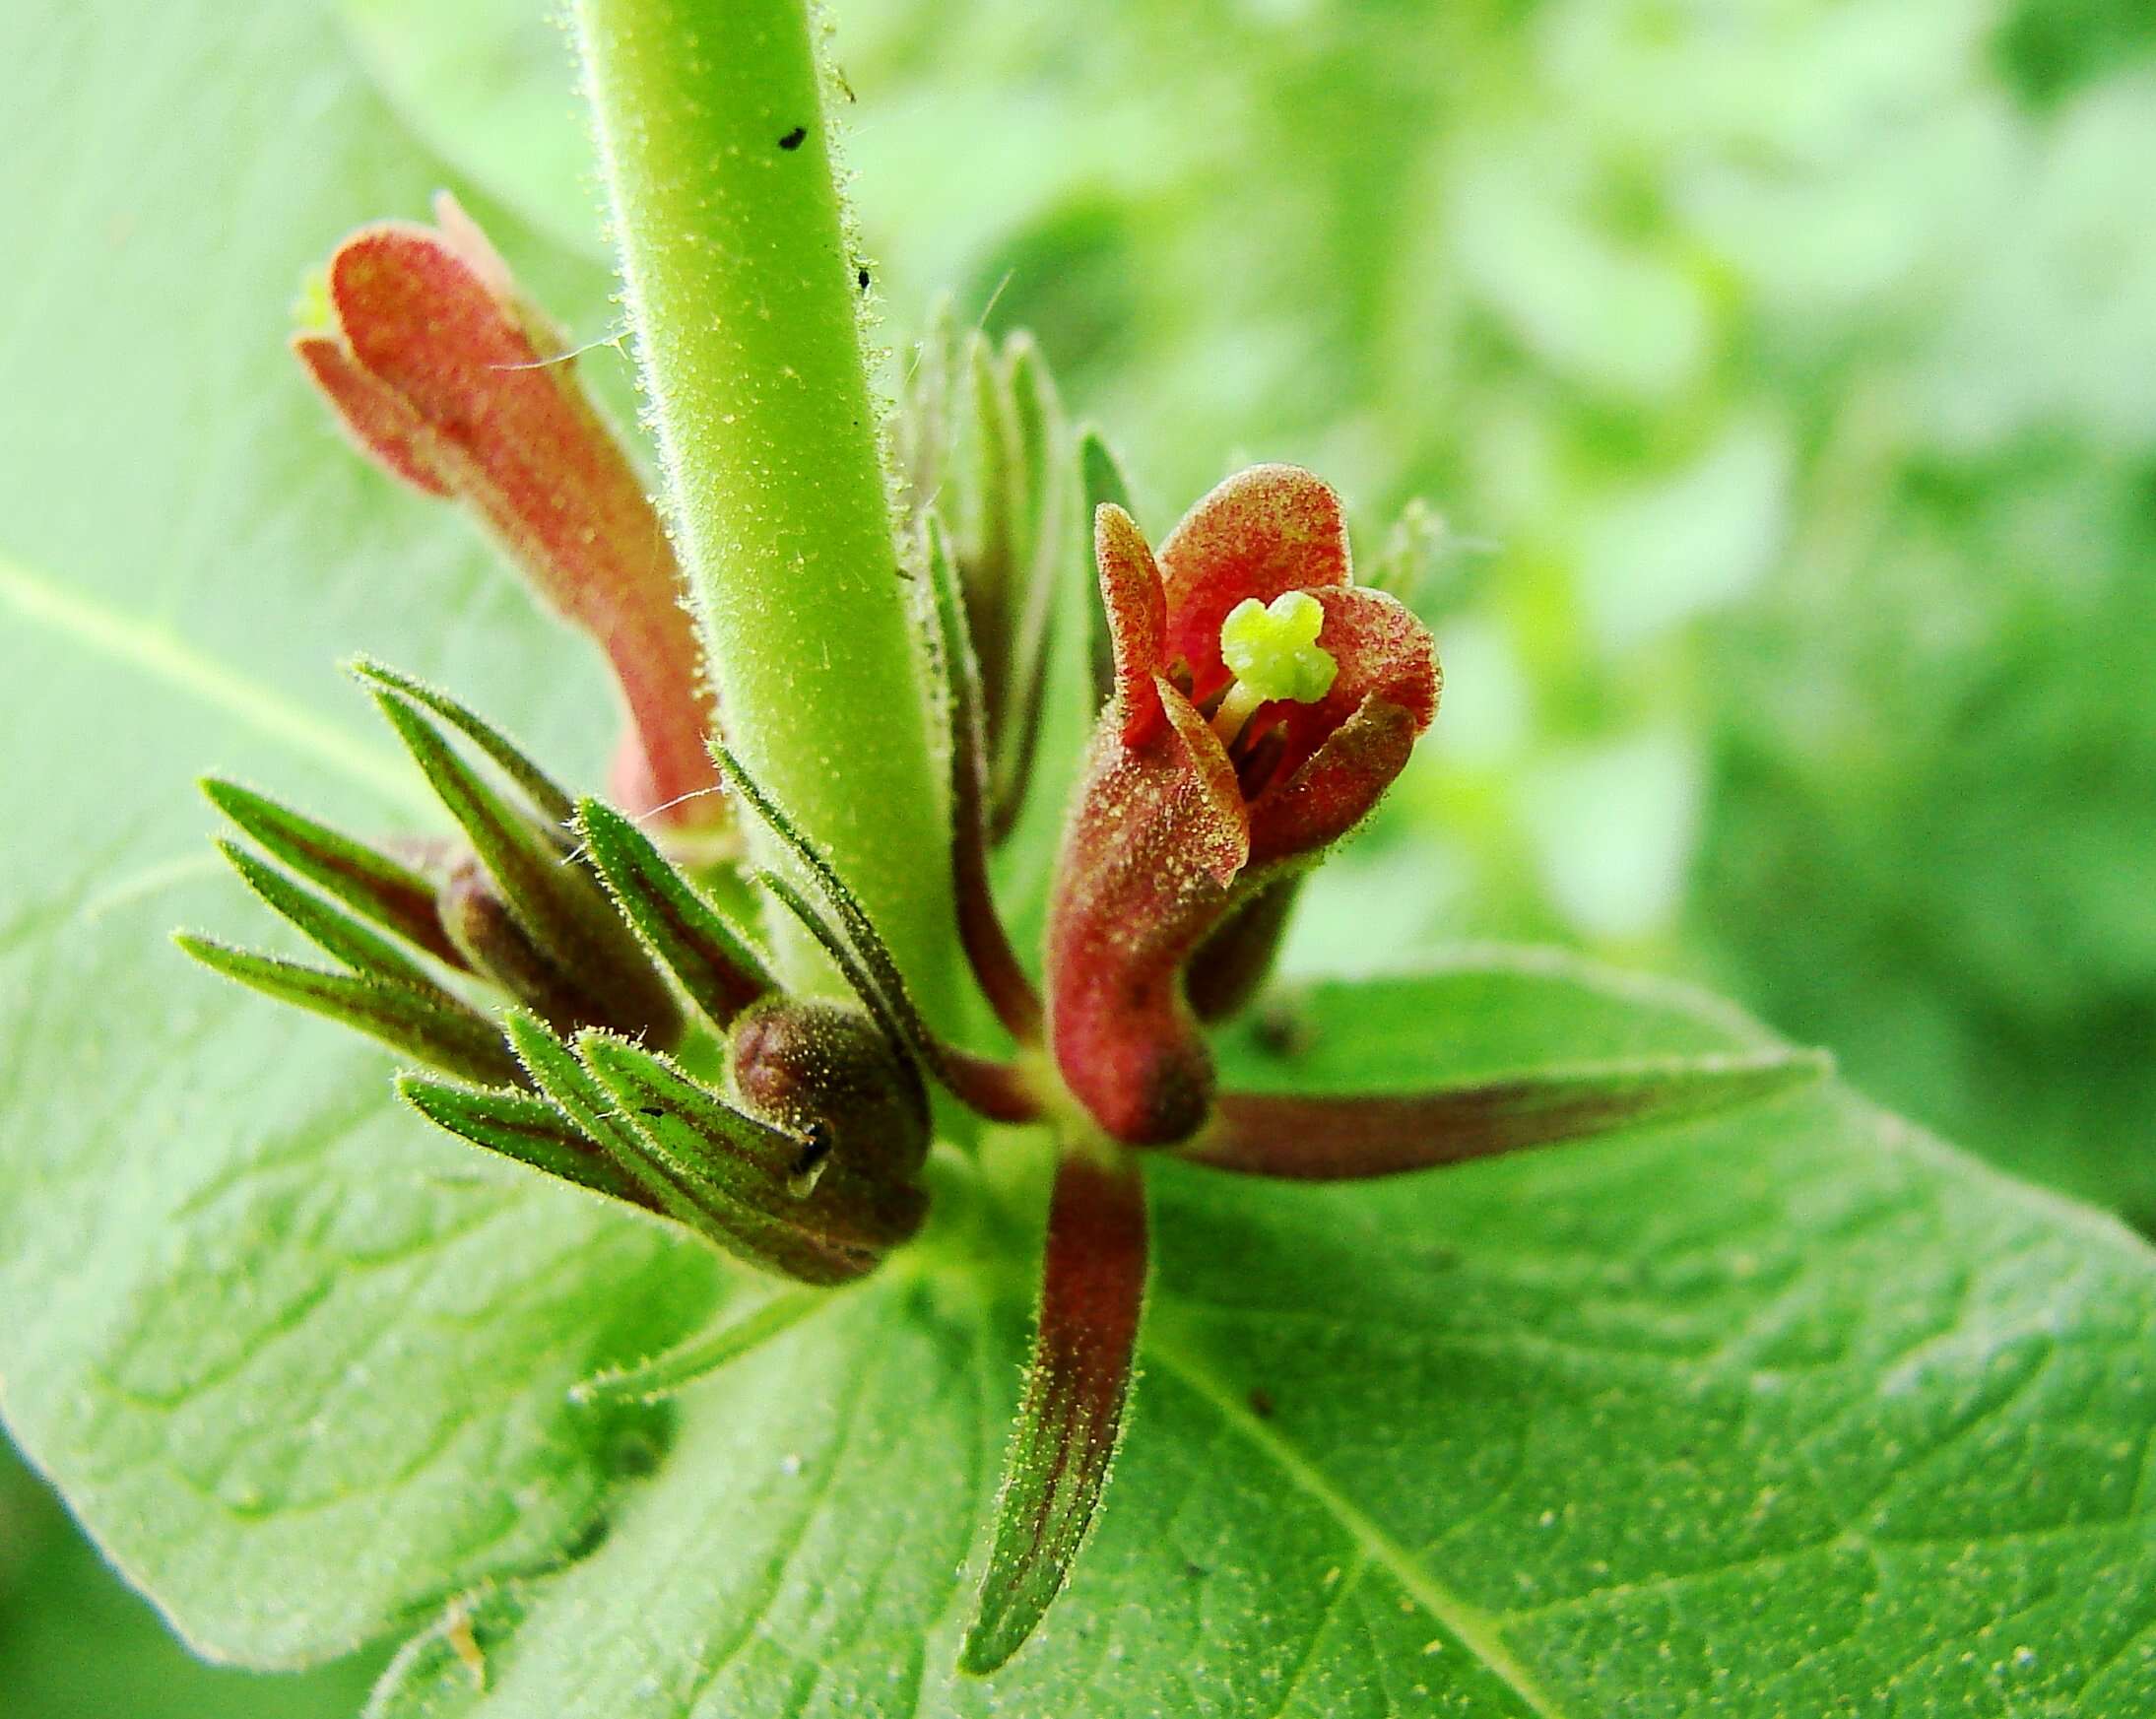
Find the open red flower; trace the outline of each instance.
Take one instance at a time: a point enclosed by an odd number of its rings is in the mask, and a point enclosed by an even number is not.
[[[663,524],[634,466],[575,377],[573,355],[557,328],[518,291],[502,259],[457,203],[445,194],[435,200],[436,228],[393,221],[363,228],[340,244],[326,269],[328,327],[295,334],[293,347],[357,445],[385,469],[428,495],[458,499],[474,511],[547,602],[598,641],[609,657],[632,719],[614,765],[613,798],[632,813],[670,805],[675,822],[701,822],[714,815],[716,774],[707,747],[712,706],[681,574]]]
[[[1096,734],[1085,786],[1062,855],[1048,937],[1050,1039],[1063,1080],[1108,1135],[1129,1145],[1171,1145],[1195,1134],[1210,1114],[1213,1071],[1185,983],[1193,959],[1229,921],[1358,825],[1398,774],[1435,712],[1441,684],[1430,632],[1394,597],[1353,586],[1339,496],[1300,468],[1267,464],[1235,475],[1199,501],[1164,542],[1157,562],[1130,515],[1111,503],[1096,515],[1096,551],[1114,645],[1116,695]],[[1315,642],[1274,636],[1267,676],[1231,667],[1222,645],[1232,618],[1278,633],[1315,628]]]

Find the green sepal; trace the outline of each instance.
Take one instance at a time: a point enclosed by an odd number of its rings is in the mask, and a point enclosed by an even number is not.
[[[477,1011],[445,995],[321,969],[237,948],[192,934],[178,932],[173,939],[183,951],[221,974],[276,999],[339,1022],[444,1072],[488,1086],[522,1084],[522,1072],[494,1024]]]
[[[1446,518],[1418,497],[1407,502],[1375,555],[1356,572],[1357,583],[1391,594],[1415,612],[1427,624],[1434,624],[1469,607],[1479,597],[1492,563],[1488,554],[1476,555],[1455,534]]]
[[[408,957],[347,913],[232,842],[219,838],[215,845],[260,899],[337,960],[360,976],[407,988],[452,1007],[459,1002]]]
[[[812,1284],[845,1283],[873,1269],[877,1256],[823,1243],[795,1226],[748,1209],[695,1167],[673,1157],[623,1115],[620,1101],[590,1068],[530,1013],[515,1009],[504,1017],[509,1041],[539,1090],[561,1109],[653,1203],[653,1208],[726,1252],[758,1269]]]
[[[953,822],[981,821],[985,840],[985,802],[988,763],[981,663],[967,625],[962,584],[943,515],[932,510],[924,521],[923,558],[931,602],[933,660],[950,729]]]
[[[650,1208],[700,1233],[705,1229],[697,1204],[665,1165],[652,1157],[640,1136],[621,1115],[612,1094],[537,1016],[521,1008],[505,1011],[502,1024],[509,1043],[534,1086],[575,1125],[637,1189]]]
[[[865,923],[857,935],[835,923],[788,880],[766,870],[754,876],[809,932],[829,957],[904,1066],[908,1057],[917,1059],[944,1087],[980,1115],[999,1122],[1021,1124],[1042,1120],[1041,1099],[1017,1067],[975,1056],[943,1042],[923,1020],[886,947]]]
[[[577,1035],[572,1046],[592,1076],[608,1090],[627,1124],[649,1138],[654,1152],[666,1161],[708,1182],[727,1197],[755,1210],[788,1197],[788,1186],[816,1157],[816,1143],[804,1136],[742,1113],[666,1057],[619,1036],[588,1030]]]
[[[902,988],[894,1000],[844,930],[788,879],[775,872],[760,869],[752,875],[811,935],[838,970],[844,982],[876,1024],[888,1046],[903,1060],[916,1054],[928,1034]]]
[[[984,652],[1001,664],[1009,637],[1004,629],[1015,564],[1017,520],[1014,502],[1018,466],[1014,434],[1015,410],[993,339],[977,328],[963,341],[954,381],[946,515],[954,526],[976,622],[997,622],[993,649],[984,641]]]
[[[217,809],[281,862],[365,917],[447,963],[462,967],[464,962],[435,914],[435,882],[401,862],[249,789],[224,778],[204,777],[200,789]]]
[[[898,407],[891,419],[894,463],[909,484],[908,507],[924,510],[938,503],[952,450],[952,396],[958,348],[955,318],[950,296],[946,291],[935,298],[901,386]]]
[[[1043,1025],[1039,995],[1016,954],[995,900],[989,864],[988,776],[979,663],[966,628],[962,594],[942,517],[931,511],[925,525],[925,561],[931,599],[935,657],[942,679],[950,727],[950,805],[952,827],[952,879],[957,927],[971,969],[1004,1027],[1020,1043],[1038,1043]]]
[[[764,958],[630,819],[602,801],[586,797],[577,804],[576,817],[591,860],[621,911],[646,949],[669,969],[692,1002],[717,1025],[724,1027],[747,1006],[775,987]]]
[[[503,771],[525,796],[558,846],[565,850],[571,845],[569,827],[575,811],[572,799],[520,748],[475,712],[444,692],[364,656],[353,659],[347,669],[379,695],[380,690],[390,690],[434,713],[464,735]]]
[[[876,1177],[830,1153],[826,1143],[746,1114],[663,1056],[618,1037],[590,1031],[578,1035],[575,1048],[585,1064],[619,1100],[622,1114],[655,1153],[692,1183],[708,1182],[711,1191],[743,1208],[849,1248],[890,1249],[917,1233],[927,1211],[926,1195],[914,1184]]]
[[[677,1345],[635,1364],[594,1376],[571,1388],[571,1400],[588,1403],[655,1402],[671,1398],[772,1340],[830,1302],[828,1292],[784,1289],[763,1299],[745,1314],[724,1306],[710,1325]]]
[[[473,1145],[597,1194],[654,1210],[652,1200],[600,1152],[557,1105],[527,1091],[476,1088],[406,1073],[396,1078],[395,1091],[405,1100],[437,1127]]]
[[[1135,515],[1128,479],[1119,458],[1098,427],[1089,423],[1080,427],[1076,435],[1081,483],[1086,504],[1084,518],[1080,523],[1082,541],[1089,547],[1091,540],[1091,519],[1093,511],[1102,503],[1111,503]]]
[[[757,874],[824,945],[865,1006],[889,1027],[894,1043],[902,1048],[913,1042],[897,1012],[911,1009],[896,963],[861,903],[823,854],[762,789],[724,743],[714,745],[714,755],[730,789],[766,826],[805,869],[837,924],[835,928],[820,924],[823,917],[783,880],[770,873]],[[922,1026],[916,1014],[911,1025]]]
[[[449,743],[425,713],[438,705],[421,703],[387,683],[375,689],[374,698],[440,799],[465,831],[508,911],[558,977],[560,989],[591,1000],[580,1015],[671,1043],[681,1029],[680,1012],[667,986],[590,870],[570,859],[548,831],[497,794]]]
[[[1049,642],[1059,589],[1067,583],[1072,540],[1065,516],[1076,499],[1063,412],[1045,364],[1031,337],[1018,334],[1006,343],[1004,398],[1012,414],[1010,445],[1013,461],[1012,508],[1014,585],[1010,598],[1015,612],[1003,719],[990,768],[990,837],[999,843],[1013,827],[1022,806],[1040,731],[1049,658]]]

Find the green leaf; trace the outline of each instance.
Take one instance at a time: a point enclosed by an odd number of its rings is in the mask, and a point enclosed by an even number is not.
[[[985,1684],[954,1673],[1022,1346],[1023,1264],[999,1294],[964,1295],[953,1278],[881,1274],[678,1399],[680,1441],[593,1557],[524,1591],[525,1624],[490,1650],[486,1694],[446,1668],[385,1686],[380,1715],[600,1716],[635,1697],[653,1714],[1100,1712],[1550,1715],[1827,1713],[1849,1700],[1911,1711],[2136,1713],[2156,1690],[2156,1673],[2138,1653],[2156,1539],[2139,1474],[2156,1419],[2139,1355],[2156,1289],[2147,1249],[2107,1221],[2007,1182],[1826,1085],[1750,1111],[1357,1188],[1287,1187],[1149,1164],[1157,1262],[1128,1430],[1097,1529],[1032,1641]],[[1579,1060],[1731,1051],[1766,1042],[1755,1026],[1699,997],[1550,957],[1495,952],[1409,976],[1303,991],[1229,1035],[1223,1072],[1244,1089],[1369,1091]]]
[[[448,511],[395,492],[344,446],[284,347],[286,305],[305,267],[362,220],[422,213],[444,168],[401,133],[317,7],[184,1],[162,9],[30,2],[0,15],[0,231],[38,236],[0,294],[0,765],[40,862],[0,867],[0,1417],[104,1553],[197,1649],[261,1666],[315,1661],[411,1626],[457,1591],[555,1563],[592,1537],[631,1447],[649,1452],[650,1423],[570,1404],[569,1386],[696,1329],[721,1277],[709,1249],[476,1155],[425,1126],[390,1091],[394,1058],[344,1031],[192,969],[165,941],[175,923],[251,944],[269,920],[209,844],[214,820],[192,785],[210,767],[381,844],[448,826],[334,666],[358,648],[393,657],[511,720],[569,781],[597,786],[616,731],[610,680],[591,649],[542,619],[490,550]],[[549,262],[514,222],[477,210],[548,300],[606,319],[608,279]],[[89,1711],[143,1711],[81,1667],[52,1677]],[[0,1705],[37,1704],[39,1684],[8,1681]]]
[[[570,1385],[693,1331],[719,1281],[709,1250],[477,1159],[393,1104],[379,1054],[178,967],[161,938],[180,918],[229,934],[260,919],[209,851],[186,777],[215,762],[368,834],[439,829],[404,761],[371,740],[323,668],[358,645],[395,657],[511,721],[573,786],[596,784],[612,730],[607,684],[585,647],[549,629],[462,526],[359,468],[276,350],[290,282],[345,227],[423,204],[443,169],[404,139],[309,7],[29,5],[0,24],[0,231],[36,235],[0,307],[0,684],[10,793],[34,812],[38,865],[0,872],[0,1401],[12,1429],[111,1556],[198,1644],[257,1663],[294,1663],[440,1615],[448,1597],[494,1584],[470,1620],[488,1685],[430,1628],[381,1700],[384,1712],[528,1714],[1453,1711],[1564,1715],[1875,1711],[2133,1714],[2152,1708],[2145,1332],[2156,1311],[2148,1250],[2112,1224],[1996,1177],[1834,1089],[1723,1118],[1365,1188],[1290,1189],[1155,1165],[1156,1320],[1109,1507],[1039,1635],[984,1686],[951,1677],[1023,1345],[1024,1257],[976,1273],[947,1235],[687,1392],[656,1474],[648,1431],[571,1405]],[[1362,988],[1327,987],[1250,1018],[1222,1050],[1225,1074],[1248,1089],[1366,1091],[1590,1059],[1709,1053],[1759,1039],[1687,997],[1551,961],[1502,958]],[[1204,346],[1157,380],[1187,429],[1225,349]],[[543,295],[605,328],[605,282]],[[522,272],[547,263],[512,223],[481,210]],[[1212,267],[1218,226],[1175,239]],[[1175,457],[1210,462],[1210,430]]]

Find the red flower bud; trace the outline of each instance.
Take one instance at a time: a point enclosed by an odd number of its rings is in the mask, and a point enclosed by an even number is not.
[[[337,247],[327,271],[328,329],[297,333],[293,346],[358,446],[387,470],[429,495],[456,498],[474,510],[548,603],[603,645],[627,703],[632,725],[614,765],[613,797],[634,814],[714,787],[718,775],[706,749],[712,707],[691,620],[682,606],[683,580],[661,520],[629,459],[579,384],[562,335],[518,293],[501,258],[446,193],[436,201],[437,229],[392,222],[361,229]],[[678,822],[707,821],[719,802],[708,796],[675,808]]]
[[[1212,1066],[1185,988],[1192,956],[1246,901],[1314,860],[1373,808],[1435,714],[1440,681],[1429,631],[1395,598],[1353,586],[1338,496],[1308,472],[1276,464],[1241,472],[1200,500],[1166,540],[1157,562],[1130,515],[1110,503],[1097,511],[1095,548],[1114,645],[1116,696],[1096,733],[1086,781],[1061,858],[1049,931],[1050,1037],[1064,1081],[1108,1134],[1130,1145],[1171,1145],[1195,1134],[1211,1109]],[[1223,651],[1223,630],[1239,645],[1256,629],[1240,678]]]

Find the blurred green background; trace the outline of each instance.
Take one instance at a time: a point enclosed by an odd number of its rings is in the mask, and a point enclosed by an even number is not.
[[[962,0],[841,0],[835,52],[858,99],[849,150],[864,244],[894,342],[947,285],[966,314],[1038,332],[1070,400],[1122,447],[1153,531],[1238,459],[1282,457],[1315,466],[1352,497],[1364,547],[1417,495],[1449,518],[1461,545],[1430,597],[1449,683],[1438,730],[1376,827],[1312,892],[1290,955],[1299,965],[1372,965],[1420,941],[1551,938],[1711,983],[1797,1038],[1829,1045],[1867,1092],[2005,1165],[2156,1226],[2156,11],[2144,0],[1477,0],[1397,5],[1290,0],[1046,8]],[[600,253],[563,41],[539,0],[348,0],[352,39],[450,174],[511,205],[563,247]],[[39,1719],[115,1714],[351,1714],[367,1668],[269,1681],[189,1667],[147,1610],[106,1578],[33,1479],[0,1472],[0,1714]]]

